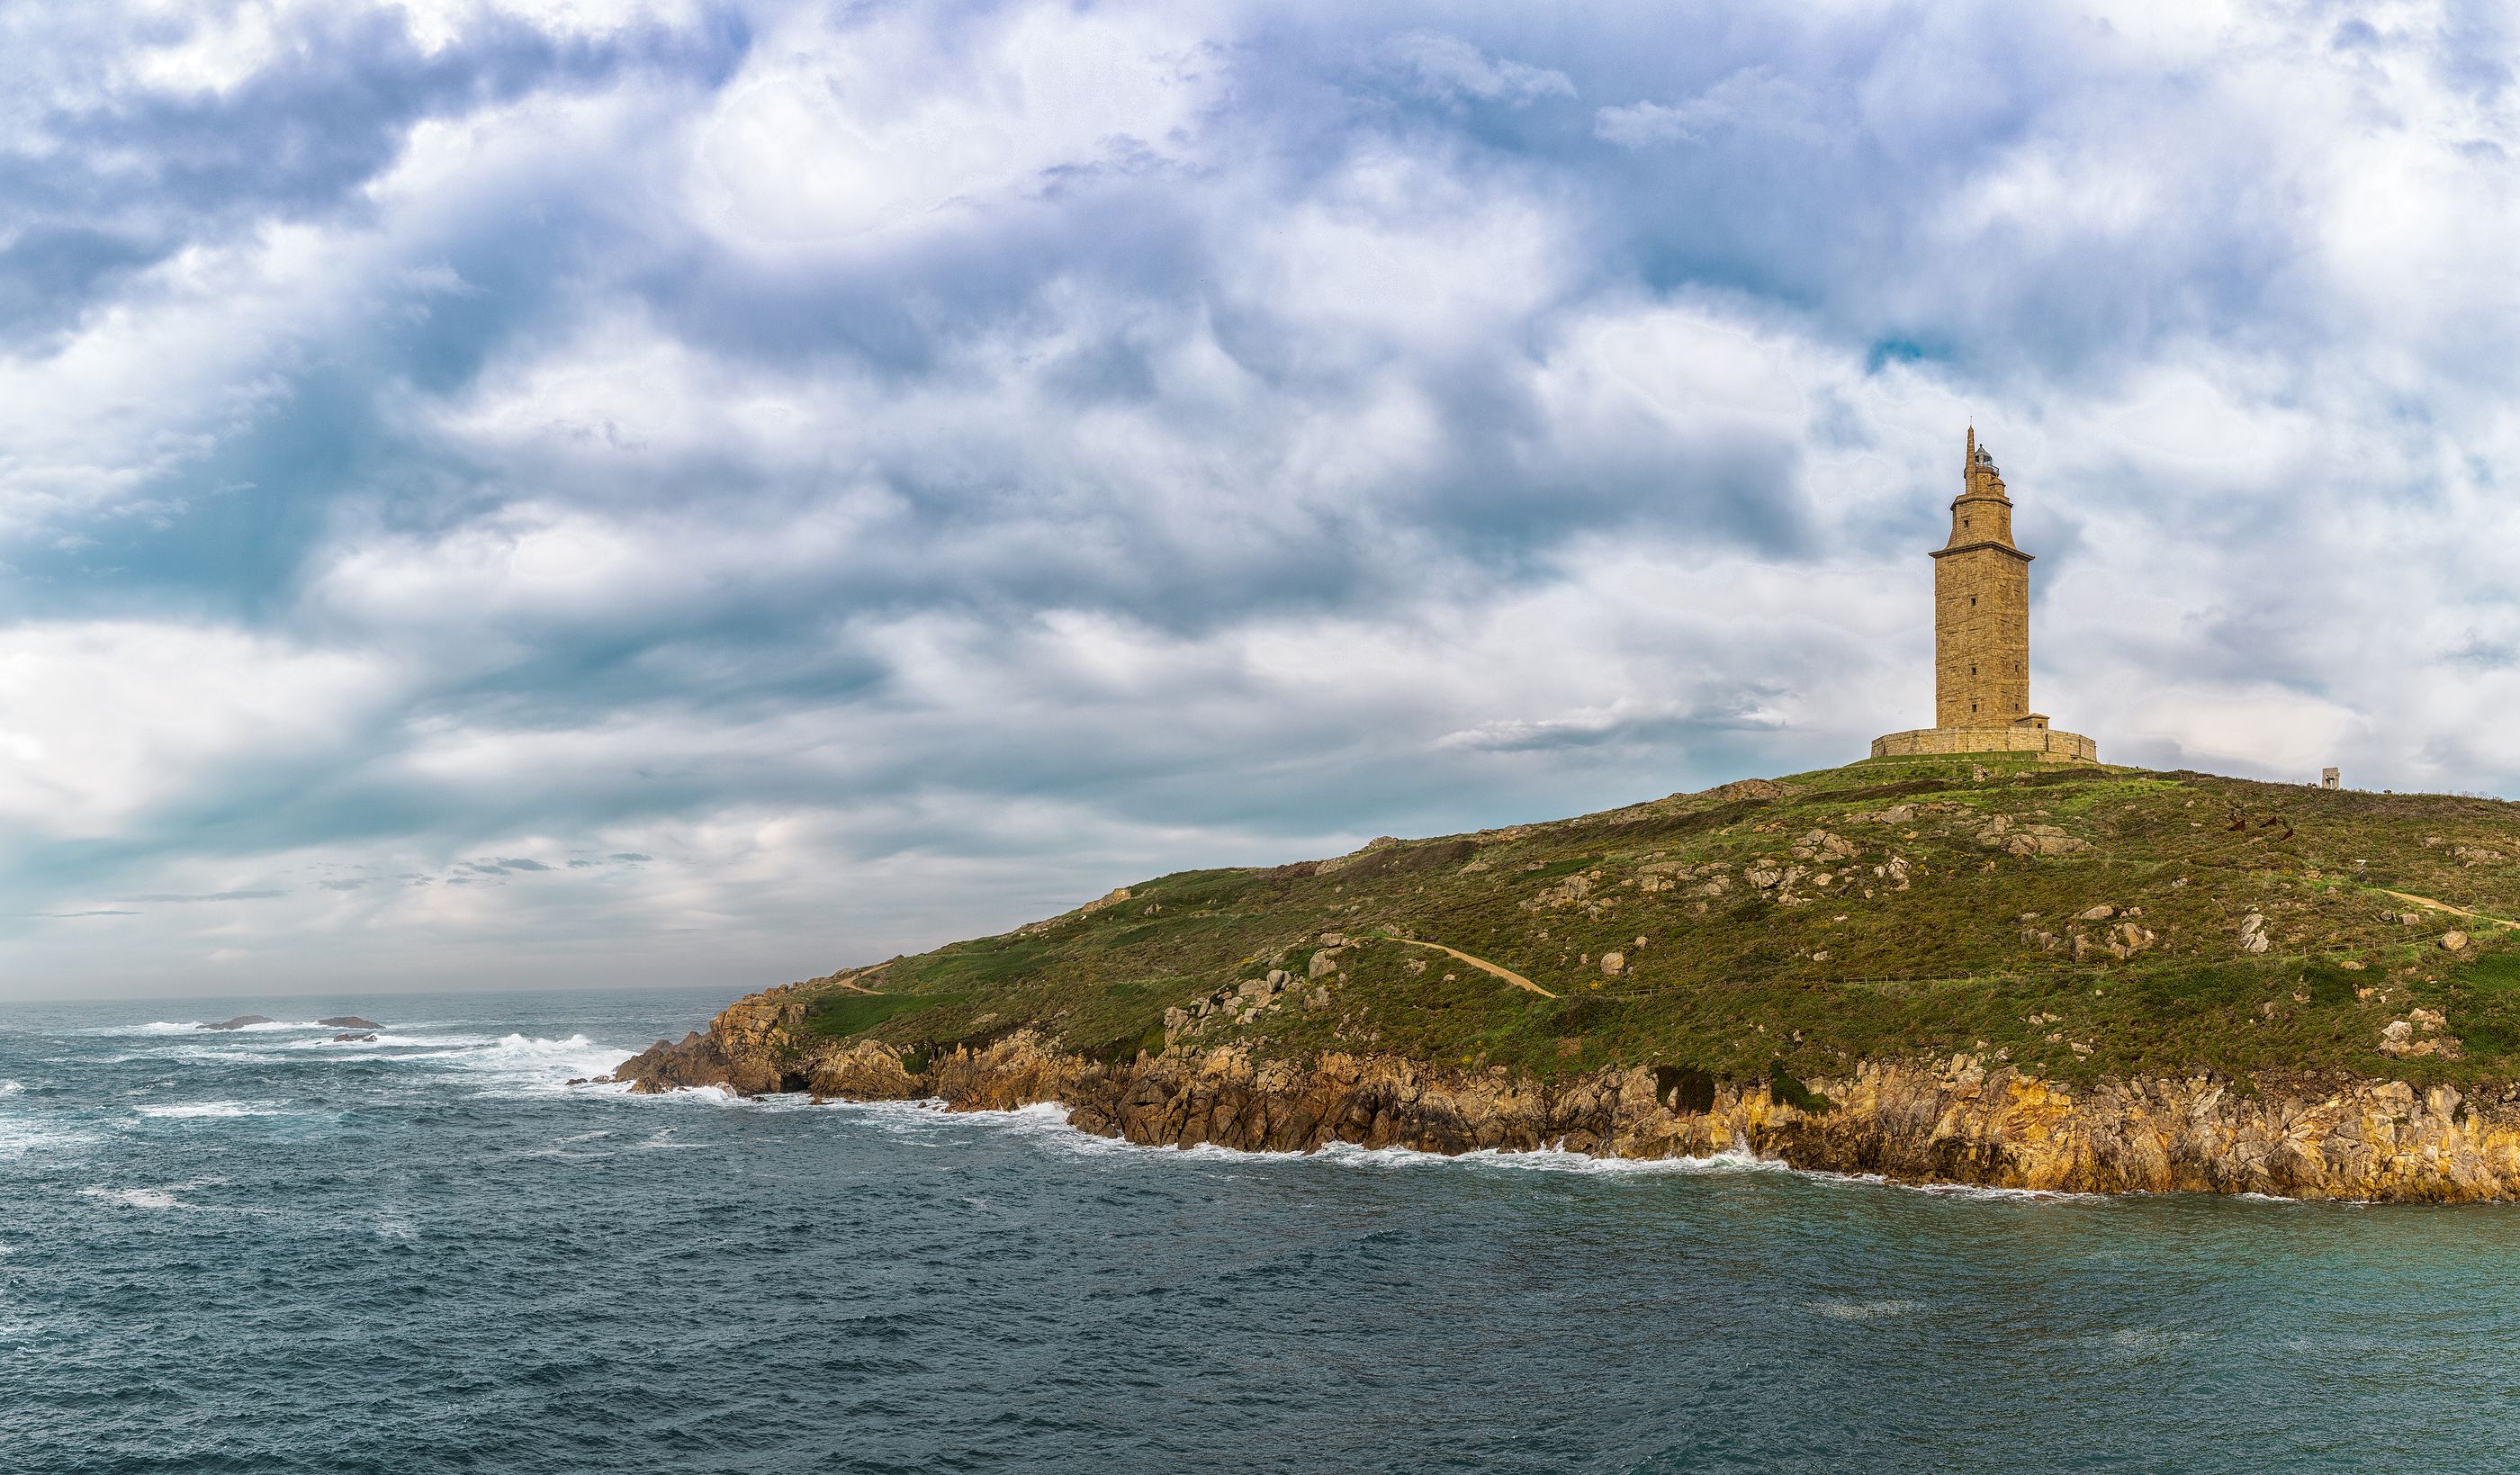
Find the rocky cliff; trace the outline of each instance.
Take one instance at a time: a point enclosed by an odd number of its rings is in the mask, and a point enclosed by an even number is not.
[[[1213,1144],[1251,1151],[1308,1151],[1335,1141],[1451,1153],[1548,1147],[1631,1159],[1701,1156],[1740,1146],[1799,1168],[1879,1176],[1901,1182],[2063,1191],[2244,1191],[2308,1198],[2454,1201],[2520,1198],[2520,1091],[2469,1096],[2452,1086],[2371,1080],[2108,1079],[2072,1089],[1980,1055],[1867,1062],[1840,1078],[1732,1082],[1667,1068],[1601,1068],[1555,1078],[1448,1067],[1388,1055],[1327,1051],[1302,1059],[1263,1058],[1241,1045],[1170,1050],[1111,1064],[1062,1050],[1033,1030],[927,1055],[871,1037],[824,1041],[802,1031],[805,1004],[792,987],[740,1000],[704,1033],[659,1045],[623,1065],[617,1077],[642,1093],[712,1085],[746,1094],[796,1090],[845,1099],[941,1098],[951,1110],[986,1110],[1058,1101],[1078,1130],[1148,1145]]]
[[[1339,1141],[1449,1151],[1543,1145],[1642,1159],[1746,1147],[1808,1168],[2028,1189],[2238,1191],[2365,1199],[2520,1197],[2520,806],[2472,796],[2371,793],[1974,755],[1865,763],[1657,799],[1594,815],[1418,840],[1378,839],[1338,858],[1154,876],[1045,920],[756,995],[624,1067],[640,1090],[696,1084],[858,1097],[937,1097],[961,1109],[1064,1102],[1079,1129],[1143,1142],[1298,1151]]]

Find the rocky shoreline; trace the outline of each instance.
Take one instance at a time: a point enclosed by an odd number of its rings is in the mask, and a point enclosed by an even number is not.
[[[611,1078],[644,1093],[714,1086],[752,1095],[789,1090],[853,1100],[938,1098],[953,1110],[1001,1110],[1058,1101],[1078,1130],[1141,1144],[1302,1152],[1338,1142],[1445,1152],[1552,1148],[1625,1159],[1695,1158],[1740,1147],[1800,1169],[1879,1176],[1897,1182],[2072,1192],[2250,1192],[2307,1199],[2462,1202],[2520,1198],[2520,1090],[2481,1099],[2444,1085],[2419,1092],[2403,1081],[2240,1082],[2204,1076],[2100,1082],[2073,1089],[1982,1057],[1867,1062],[1846,1077],[1778,1084],[1715,1082],[1696,1072],[1638,1066],[1545,1080],[1379,1055],[1328,1052],[1303,1061],[1256,1058],[1242,1047],[1169,1051],[1118,1064],[1086,1058],[1030,1030],[926,1057],[876,1039],[816,1043],[795,1034],[802,1007],[777,990],[737,1002],[701,1032],[634,1056]]]

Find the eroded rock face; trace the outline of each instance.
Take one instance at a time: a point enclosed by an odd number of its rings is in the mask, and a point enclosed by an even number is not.
[[[1442,1152],[1551,1147],[1633,1159],[1701,1156],[1741,1145],[1806,1169],[1878,1174],[1894,1180],[2067,1191],[2250,1191],[2297,1197],[2448,1201],[2520,1198],[2520,1107],[2468,1100],[2449,1086],[2418,1093],[2404,1082],[2361,1081],[2320,1089],[2237,1091],[2210,1076],[2107,1082],[2078,1091],[1965,1053],[1946,1061],[1867,1063],[1845,1077],[1806,1083],[1834,1105],[1817,1114],[1776,1101],[1766,1083],[1717,1083],[1710,1094],[1662,1092],[1649,1068],[1610,1069],[1552,1080],[1443,1067],[1394,1057],[1327,1052],[1306,1061],[1257,1060],[1239,1047],[1177,1050],[1115,1066],[1076,1056],[1031,1031],[923,1061],[878,1040],[797,1047],[793,1008],[756,998],[722,1013],[709,1034],[659,1045],[623,1066],[619,1077],[643,1093],[704,1085],[866,1099],[940,1097],[950,1110],[1010,1109],[1044,1101],[1063,1103],[1077,1129],[1143,1144],[1302,1152],[1337,1142]]]

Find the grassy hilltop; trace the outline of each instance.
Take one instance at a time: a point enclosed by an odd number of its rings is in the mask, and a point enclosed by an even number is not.
[[[1559,821],[1424,840],[1381,841],[1339,860],[1164,875],[1050,921],[799,985],[809,1034],[921,1042],[914,1055],[1038,1026],[1080,1052],[1111,1059],[1236,1041],[1268,1057],[1345,1049],[1552,1076],[1613,1064],[1660,1064],[1730,1080],[1833,1075],[1860,1059],[1981,1050],[2051,1079],[2196,1073],[2379,1076],[2462,1084],[2520,1075],[2520,954],[2501,919],[2520,916],[2520,805],[2476,798],[2338,791],[2118,768],[2058,768],[1995,757],[1874,760]]]

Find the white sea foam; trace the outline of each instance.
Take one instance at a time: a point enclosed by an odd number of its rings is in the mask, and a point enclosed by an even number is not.
[[[205,1036],[269,1034],[334,1028],[311,1021],[274,1020],[228,1029],[211,1028],[214,1021],[155,1021],[136,1026],[111,1026],[84,1032],[102,1035],[133,1034],[154,1035],[202,1035]]]
[[[60,1127],[21,1117],[0,1117],[0,1161],[14,1161],[32,1153],[80,1144],[88,1140],[91,1135],[81,1130]]]
[[[160,1066],[171,1063],[225,1065],[265,1065],[286,1063],[290,1056],[274,1050],[248,1050],[212,1045],[188,1044],[167,1045],[108,1057],[98,1063],[112,1065],[142,1063]]]
[[[98,1199],[124,1207],[150,1211],[167,1211],[189,1207],[166,1188],[141,1188],[112,1189],[101,1187],[88,1187],[80,1190],[82,1196]]]
[[[581,1033],[556,1040],[511,1033],[490,1041],[476,1037],[470,1042],[455,1043],[442,1039],[426,1043],[442,1047],[400,1055],[400,1059],[435,1061],[494,1078],[504,1090],[562,1091],[568,1080],[608,1075],[636,1051],[597,1044]]]
[[[1906,1299],[1883,1299],[1867,1301],[1835,1300],[1813,1303],[1810,1308],[1817,1315],[1842,1320],[1865,1321],[1909,1316],[1918,1309],[1919,1303]]]
[[[1157,1154],[1183,1159],[1276,1163],[1307,1163],[1353,1169],[1386,1170],[1440,1168],[1606,1176],[1688,1176],[1746,1173],[1795,1173],[1785,1164],[1737,1147],[1706,1156],[1640,1159],[1602,1157],[1556,1147],[1518,1150],[1485,1149],[1450,1154],[1398,1146],[1372,1148],[1336,1141],[1309,1151],[1252,1151],[1207,1143],[1187,1146],[1138,1144],[1086,1133],[1070,1125],[1064,1103],[1041,1102],[1008,1110],[949,1112],[941,1099],[925,1098],[891,1102],[833,1102],[829,1105],[868,1117],[894,1133],[924,1133],[946,1123],[989,1124],[1058,1149],[1083,1154]]]
[[[0,1114],[0,1161],[14,1161],[31,1153],[83,1144],[91,1140],[94,1134],[81,1127],[69,1125],[51,1112],[20,1106]],[[22,1096],[23,1089],[20,1081],[0,1081],[0,1100]]]
[[[335,1031],[352,1035],[349,1039],[336,1039],[331,1035],[290,1043],[286,1048],[292,1050],[360,1053],[445,1047],[449,1042],[447,1037],[404,1035],[380,1031]]]
[[[2073,1339],[2083,1346],[2112,1353],[2144,1357],[2154,1356],[2204,1338],[2205,1332],[2194,1328],[2160,1325],[2156,1326],[2126,1326],[2109,1331],[2084,1334]]]
[[[1931,1196],[1958,1199],[2030,1203],[2104,1203],[2116,1196],[2111,1194],[1944,1183],[1912,1183],[1886,1178],[1877,1174],[1850,1174],[1817,1170],[1793,1169],[1798,1176],[1817,1182],[1832,1182],[1889,1188]]]
[[[146,1105],[135,1109],[144,1117],[172,1119],[234,1118],[281,1114],[278,1102],[209,1101]]]
[[[1383,1170],[1437,1168],[1611,1177],[1636,1177],[1779,1174],[1815,1183],[1885,1187],[1942,1197],[2033,1203],[2106,1200],[2106,1195],[1958,1184],[1901,1183],[1870,1174],[1848,1174],[1796,1168],[1781,1159],[1760,1156],[1741,1143],[1709,1155],[1641,1159],[1606,1157],[1555,1147],[1529,1149],[1478,1149],[1454,1155],[1401,1146],[1372,1148],[1337,1141],[1310,1151],[1251,1151],[1206,1143],[1187,1147],[1138,1144],[1087,1133],[1071,1126],[1063,1103],[1043,1102],[1004,1111],[949,1112],[942,1100],[930,1098],[910,1101],[828,1103],[872,1117],[889,1133],[930,1133],[938,1122],[994,1122],[1016,1135],[1067,1151],[1088,1155],[1140,1153],[1168,1154],[1181,1159],[1310,1163],[1348,1168]]]

